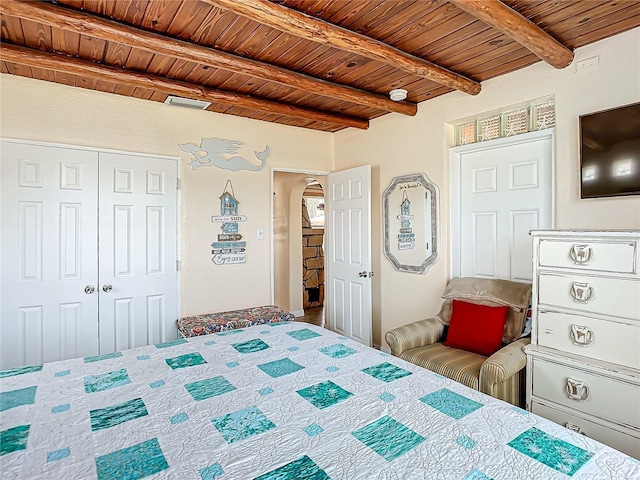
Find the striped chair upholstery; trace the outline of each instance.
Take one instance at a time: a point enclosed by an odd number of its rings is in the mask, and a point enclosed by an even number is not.
[[[391,349],[392,354],[412,363],[416,364],[475,389],[518,406],[524,406],[524,368],[526,364],[526,356],[521,349],[531,340],[524,338],[511,343],[489,357],[445,346],[440,342],[445,326],[436,318],[429,318],[400,327],[386,333],[385,338]]]

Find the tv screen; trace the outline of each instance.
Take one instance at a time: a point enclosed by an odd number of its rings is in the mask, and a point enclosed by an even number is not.
[[[581,198],[589,198],[631,195],[640,195],[640,103],[637,103],[613,109],[581,116],[580,121],[581,155]]]

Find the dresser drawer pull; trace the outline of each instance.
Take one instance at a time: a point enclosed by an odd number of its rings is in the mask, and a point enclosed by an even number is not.
[[[569,398],[573,400],[580,401],[584,401],[588,399],[589,395],[589,388],[581,380],[577,380],[569,377],[566,383],[566,392]]]
[[[588,347],[594,343],[594,334],[592,330],[587,326],[572,324],[570,332],[570,337],[573,344],[579,346]]]
[[[575,264],[582,265],[589,263],[593,257],[593,250],[590,245],[586,244],[574,244],[569,252],[569,257]]]
[[[575,432],[586,436],[586,434],[582,431],[582,427],[578,425],[570,423],[571,422],[566,422],[564,426],[568,429]]]
[[[572,282],[572,284],[570,292],[570,296],[577,302],[586,303],[592,300],[594,295],[594,288],[587,283],[576,282]]]

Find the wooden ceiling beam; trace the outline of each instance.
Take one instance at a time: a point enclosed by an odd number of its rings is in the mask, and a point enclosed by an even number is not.
[[[523,46],[544,61],[553,66],[560,69],[570,65],[574,57],[573,51],[559,42],[537,25],[503,3],[499,0],[447,0],[452,4],[490,26],[498,30]]]
[[[285,115],[292,117],[333,124],[345,127],[367,129],[370,123],[366,120],[332,113],[309,109],[262,98],[206,87],[172,79],[100,64],[63,55],[45,52],[35,49],[13,45],[3,42],[0,52],[0,60],[13,63],[86,77],[97,80],[109,81],[122,86],[137,87],[161,91],[167,94],[196,99],[202,99],[216,103]]]
[[[445,68],[409,54],[380,41],[306,14],[266,0],[200,0],[207,3],[227,10],[288,34],[326,45],[378,61],[445,86],[474,95],[480,93],[481,87],[479,83]]]
[[[130,26],[90,14],[48,3],[16,0],[1,0],[0,5],[0,14],[17,17],[83,35],[125,45],[150,52],[200,64],[211,66],[236,73],[252,76],[283,85],[292,86],[310,93],[382,110],[412,116],[417,113],[417,104],[408,102],[394,102],[384,95],[368,92],[352,87],[338,84],[285,69],[281,67],[257,61]]]

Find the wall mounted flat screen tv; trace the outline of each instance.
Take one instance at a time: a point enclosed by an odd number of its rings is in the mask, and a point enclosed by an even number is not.
[[[640,195],[640,102],[622,107],[580,116],[581,162],[581,198],[590,198],[635,195]]]

